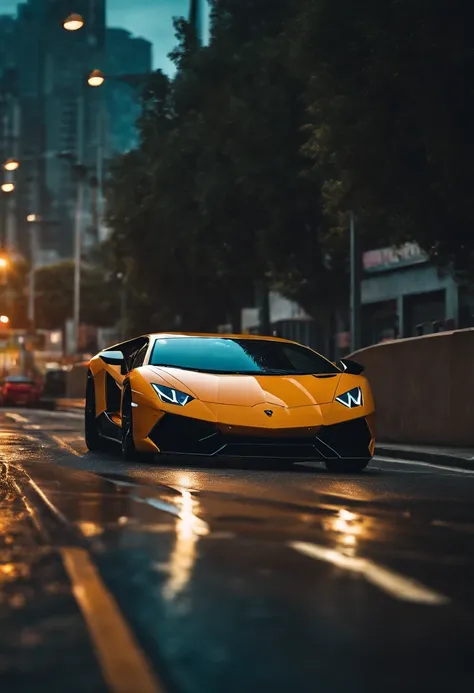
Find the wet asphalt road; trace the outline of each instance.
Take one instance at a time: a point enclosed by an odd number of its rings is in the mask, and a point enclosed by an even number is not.
[[[0,412],[0,691],[72,691],[136,693],[167,690],[181,693],[325,692],[474,691],[474,473],[378,459],[360,476],[330,474],[318,466],[262,469],[167,466],[121,463],[118,453],[99,455],[85,452],[81,418],[74,414],[10,410]]]

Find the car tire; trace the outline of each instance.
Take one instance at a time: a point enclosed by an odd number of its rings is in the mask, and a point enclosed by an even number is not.
[[[131,387],[127,384],[124,388],[123,396],[122,409],[122,457],[124,461],[134,461],[137,456],[134,440],[133,431],[133,415]]]
[[[364,470],[367,466],[370,460],[368,459],[335,459],[333,460],[326,460],[325,463],[326,468],[329,472],[342,473],[358,473]]]
[[[87,448],[91,451],[97,451],[103,449],[104,443],[99,430],[96,415],[95,386],[92,374],[89,370],[87,378],[85,412],[85,440]]]

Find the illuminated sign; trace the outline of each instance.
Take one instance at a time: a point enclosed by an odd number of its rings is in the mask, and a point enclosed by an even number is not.
[[[415,243],[407,243],[399,247],[391,247],[368,251],[363,254],[363,269],[367,272],[375,272],[393,269],[425,262],[429,259],[427,254]]]

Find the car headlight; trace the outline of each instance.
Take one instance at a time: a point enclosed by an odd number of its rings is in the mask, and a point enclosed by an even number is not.
[[[363,405],[363,400],[362,391],[360,387],[356,387],[336,397],[336,401],[348,408],[353,408],[358,407]]]
[[[152,386],[157,393],[161,401],[167,404],[172,404],[180,406],[184,406],[194,399],[188,394],[178,390],[162,385],[152,383]]]

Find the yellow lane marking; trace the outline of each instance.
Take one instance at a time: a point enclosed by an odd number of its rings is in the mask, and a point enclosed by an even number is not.
[[[137,643],[116,602],[101,580],[98,570],[85,550],[81,548],[65,547],[60,550],[66,570],[72,583],[72,589],[88,628],[105,679],[112,693],[162,693],[164,689],[159,683],[148,661]]]
[[[8,412],[4,414],[6,417],[11,419],[17,423],[29,423],[29,419],[17,413],[12,412]]]
[[[296,541],[288,543],[290,547],[296,551],[316,560],[323,561],[334,565],[339,568],[363,575],[366,580],[396,599],[428,605],[440,606],[450,602],[449,598],[426,587],[420,583],[364,558],[350,556],[317,544]]]

